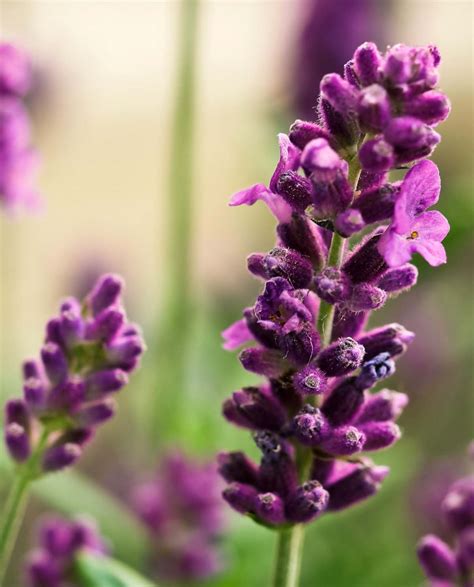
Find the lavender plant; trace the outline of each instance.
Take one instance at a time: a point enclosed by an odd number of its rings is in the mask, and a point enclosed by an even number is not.
[[[145,525],[149,533],[152,546],[149,564],[154,575],[168,582],[189,582],[202,580],[210,577],[222,569],[223,563],[216,542],[223,529],[223,506],[220,495],[221,482],[214,463],[198,463],[180,453],[169,453],[163,457],[155,474],[151,479],[135,486],[131,493],[131,504],[134,511]]]
[[[89,520],[78,519],[71,521],[57,517],[49,517],[42,522],[38,532],[38,547],[29,553],[26,563],[26,571],[27,583],[29,587],[59,587],[80,585],[84,584],[78,575],[77,558],[80,553],[85,551],[95,556],[103,556],[107,551],[107,547],[94,524]]]
[[[40,197],[35,186],[36,176],[39,163],[39,158],[35,150],[31,147],[30,124],[28,114],[24,106],[23,101],[31,86],[32,79],[31,66],[28,56],[19,48],[9,43],[0,43],[0,201],[7,210],[14,211],[21,207],[32,209],[36,208],[40,202]]]
[[[471,587],[474,583],[474,476],[469,476],[453,482],[441,505],[442,514],[446,525],[454,539],[454,549],[436,535],[430,534],[423,537],[418,546],[418,557],[423,570],[433,587]]]
[[[45,342],[41,350],[41,360],[27,360],[23,366],[23,398],[9,400],[5,407],[5,444],[10,455],[17,465],[13,484],[5,507],[0,529],[0,579],[4,573],[22,517],[22,512],[30,484],[43,475],[63,469],[75,463],[81,455],[84,447],[92,438],[97,427],[113,416],[115,409],[115,402],[112,396],[128,383],[129,374],[137,368],[144,344],[139,328],[128,321],[120,299],[124,281],[118,276],[107,274],[100,278],[82,302],[74,298],[68,298],[61,303],[59,315],[47,322]]]
[[[441,139],[433,127],[446,118],[451,108],[447,97],[436,89],[440,56],[437,48],[396,45],[382,55],[373,43],[363,43],[344,68],[344,76],[329,74],[321,79],[317,123],[296,120],[288,135],[279,135],[280,159],[268,185],[258,183],[232,196],[232,206],[264,201],[277,219],[277,244],[269,253],[254,253],[247,259],[250,272],[266,282],[254,306],[244,309],[244,317],[224,331],[225,346],[229,351],[251,342],[238,356],[244,368],[267,379],[263,384],[238,390],[223,405],[223,414],[231,423],[250,430],[262,457],[258,466],[240,451],[219,455],[219,471],[229,484],[222,495],[235,510],[278,532],[274,586],[295,586],[298,582],[304,525],[325,512],[340,511],[376,494],[389,468],[376,465],[364,454],[386,448],[401,438],[396,420],[409,400],[405,394],[386,389],[373,393],[374,386],[394,373],[396,363],[415,335],[396,323],[365,331],[368,317],[391,297],[411,288],[417,281],[417,268],[408,262],[418,252],[434,267],[447,261],[442,242],[449,229],[448,221],[437,210],[428,210],[439,200],[440,177],[436,165],[427,159]],[[409,168],[402,181],[389,182],[388,171]]]

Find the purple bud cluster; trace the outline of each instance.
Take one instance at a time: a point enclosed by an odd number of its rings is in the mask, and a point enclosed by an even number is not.
[[[31,147],[30,126],[28,115],[23,103],[23,99],[30,89],[32,76],[30,62],[26,54],[16,46],[6,43],[0,43],[0,200],[7,209],[14,209],[19,207],[34,208],[38,206],[40,198],[34,185],[39,162],[38,156],[35,150]]]
[[[113,416],[115,409],[113,395],[127,384],[129,375],[137,366],[145,347],[139,328],[128,322],[120,300],[124,281],[119,277],[109,273],[100,278],[81,304],[76,298],[68,298],[61,303],[59,315],[48,322],[40,360],[27,360],[23,366],[23,398],[8,400],[5,410],[5,442],[11,457],[19,463],[27,461],[34,452],[41,451],[41,468],[43,472],[56,471],[73,464],[80,456],[84,446],[91,438],[95,428]]]
[[[216,542],[223,529],[224,524],[222,503],[220,497],[221,481],[213,463],[200,464],[179,453],[171,453],[163,458],[156,473],[151,479],[136,486],[131,493],[131,506],[136,514],[145,525],[150,535],[153,557],[149,564],[159,579],[169,581],[188,581],[205,579],[217,573],[222,567],[222,561]]]
[[[363,454],[390,446],[401,437],[396,421],[408,401],[407,395],[386,389],[373,393],[373,388],[395,372],[395,362],[415,336],[398,323],[366,330],[369,313],[382,307],[390,297],[408,290],[417,282],[418,269],[408,262],[414,252],[420,253],[434,266],[446,261],[442,240],[450,227],[438,211],[426,211],[439,200],[440,184],[438,168],[425,159],[439,139],[431,127],[448,116],[448,100],[435,90],[439,54],[435,48],[391,47],[383,57],[371,42],[357,48],[353,60],[346,65],[344,77],[331,73],[320,81],[319,123],[295,121],[288,136],[279,134],[280,158],[268,185],[256,184],[233,195],[231,206],[264,201],[278,221],[276,247],[268,253],[253,253],[248,259],[248,271],[266,282],[254,305],[245,309],[242,318],[223,332],[225,349],[232,350],[246,344],[239,357],[244,369],[267,378],[264,384],[240,389],[224,402],[223,415],[233,424],[251,430],[262,458],[255,464],[240,452],[220,455],[220,472],[229,485],[223,495],[233,508],[270,527],[309,521],[324,510],[341,510],[375,493],[389,469],[376,466]],[[381,143],[388,162],[383,166],[370,165],[364,153],[373,141]],[[389,183],[387,171],[407,162],[415,162],[402,181]],[[348,248],[346,239],[362,231],[355,246]],[[412,122],[424,137],[413,138]]]
[[[29,587],[71,587],[81,584],[75,575],[75,565],[76,557],[84,550],[97,556],[101,556],[106,553],[106,547],[93,524],[88,520],[79,519],[72,521],[54,516],[43,521],[39,530],[39,546],[29,554],[26,565],[27,583]]]
[[[441,505],[441,509],[445,524],[448,528],[453,538],[454,547],[453,548],[434,534],[430,534],[421,539],[418,545],[418,557],[423,570],[433,586],[454,587],[472,587],[474,580],[474,476],[470,476],[455,481],[451,486]]]

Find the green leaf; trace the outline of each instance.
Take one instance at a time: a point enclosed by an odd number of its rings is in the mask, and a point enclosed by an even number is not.
[[[158,587],[153,583],[122,563],[109,557],[96,556],[85,552],[77,558],[75,569],[84,587]]]

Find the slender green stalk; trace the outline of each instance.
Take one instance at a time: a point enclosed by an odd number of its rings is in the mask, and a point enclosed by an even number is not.
[[[299,580],[303,548],[304,534],[304,527],[301,523],[290,528],[279,531],[277,538],[277,548],[273,587],[297,587]]]
[[[5,504],[0,529],[0,586],[1,586],[23,519],[28,497],[28,490],[31,483],[37,476],[37,467],[49,434],[49,430],[45,428],[38,442],[36,449],[25,463],[18,469],[9,494]]]
[[[163,430],[159,423],[164,418],[167,422],[179,412],[173,409],[177,404],[185,386],[185,378],[187,354],[186,341],[189,334],[189,325],[192,314],[192,304],[190,283],[192,222],[192,193],[194,158],[194,123],[199,0],[182,0],[181,7],[176,89],[174,99],[174,111],[170,142],[170,154],[168,184],[167,234],[165,247],[167,265],[163,274],[167,276],[166,295],[162,314],[163,318],[159,326],[158,344],[156,361],[158,376],[156,385],[160,389],[153,389],[153,408],[150,412],[152,423],[152,436],[163,435]],[[169,403],[163,406],[163,400]]]

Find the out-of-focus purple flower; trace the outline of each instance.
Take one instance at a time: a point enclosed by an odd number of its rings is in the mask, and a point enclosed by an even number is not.
[[[376,0],[302,0],[300,3],[302,7],[301,22],[299,36],[294,45],[295,49],[294,63],[290,87],[294,110],[296,115],[309,120],[314,119],[317,101],[319,84],[324,75],[334,71],[341,71],[354,47],[368,38],[382,41],[384,36],[384,19],[381,18],[380,7]],[[389,8],[385,2],[384,10]]]
[[[149,564],[160,579],[170,581],[195,581],[208,578],[222,569],[223,561],[216,542],[222,532],[224,525],[222,501],[220,496],[221,482],[214,463],[199,463],[180,453],[166,454],[161,461],[155,475],[132,489],[130,500],[131,507],[148,529],[152,546],[153,557]],[[230,471],[248,466],[243,459],[233,463],[220,463]]]
[[[93,523],[89,520],[83,519],[69,520],[57,517],[50,517],[42,521],[39,530],[39,546],[29,553],[26,562],[26,572],[27,582],[30,587],[66,587],[80,584],[80,579],[76,576],[75,567],[76,558],[81,552],[85,551],[96,556],[102,556],[107,552],[107,548]]]
[[[453,549],[437,536],[430,534],[422,538],[418,545],[418,558],[425,574],[434,586],[445,580],[452,586],[469,587],[474,579],[474,476],[469,476],[453,482],[444,497],[441,504],[438,504],[444,519],[445,526],[449,529],[451,537],[454,533],[455,540]]]
[[[31,67],[29,59],[25,53],[17,47],[8,43],[0,43],[0,200],[6,209],[13,211],[22,208],[33,210],[38,208],[40,201],[40,197],[35,186],[37,172],[39,165],[39,158],[36,152],[30,145],[30,125],[27,113],[22,102],[31,85]]]
[[[99,279],[82,303],[75,298],[68,298],[61,303],[59,315],[47,322],[45,342],[41,350],[41,360],[27,360],[23,366],[24,386],[22,399],[12,399],[7,402],[5,412],[5,437],[6,445],[13,459],[24,462],[34,450],[41,450],[42,470],[46,472],[59,470],[72,464],[81,456],[83,445],[89,441],[95,428],[113,416],[116,407],[112,396],[127,384],[129,375],[138,365],[140,357],[145,348],[139,329],[127,321],[125,311],[121,303],[122,279],[116,275],[106,274]],[[38,444],[41,433],[45,435],[45,442]]]

